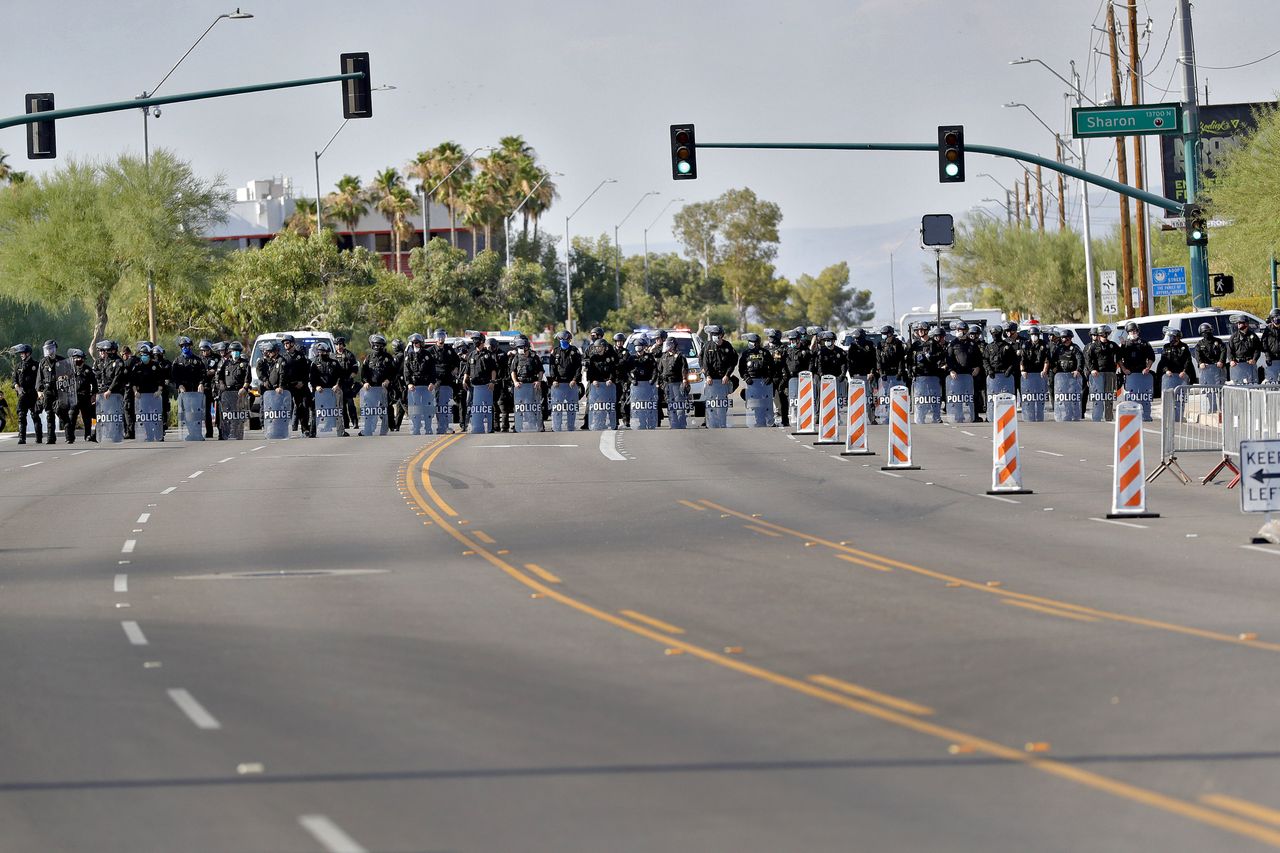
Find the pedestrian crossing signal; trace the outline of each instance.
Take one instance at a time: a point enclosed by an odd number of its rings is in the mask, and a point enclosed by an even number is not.
[[[696,144],[693,124],[675,125],[670,126],[673,178],[675,180],[697,179],[696,153]]]
[[[1214,274],[1212,277],[1212,296],[1224,296],[1234,293],[1234,279],[1232,275],[1226,274]]]

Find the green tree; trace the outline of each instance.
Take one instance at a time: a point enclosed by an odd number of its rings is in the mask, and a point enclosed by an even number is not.
[[[855,291],[849,284],[849,268],[845,261],[826,267],[818,276],[801,275],[790,287],[780,326],[811,325],[860,325],[874,315],[874,307],[870,305],[870,291]]]
[[[444,204],[450,213],[450,242],[456,249],[456,220],[458,207],[457,200],[474,172],[471,161],[465,161],[468,153],[458,142],[450,140],[441,143],[431,149],[419,152],[409,166],[408,173],[419,180],[420,192],[435,191],[430,193],[430,201]]]
[[[325,207],[333,217],[345,225],[348,232],[354,231],[360,219],[369,212],[368,198],[358,176],[345,175],[336,183],[336,192],[329,195],[325,201]]]
[[[294,211],[286,220],[284,224],[285,229],[304,237],[308,236],[315,231],[316,217],[316,201],[304,198],[297,198],[295,202]]]

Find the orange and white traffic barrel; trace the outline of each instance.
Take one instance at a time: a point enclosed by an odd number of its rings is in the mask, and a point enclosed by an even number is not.
[[[1112,510],[1106,517],[1111,519],[1130,518],[1158,518],[1160,514],[1147,512],[1145,496],[1145,475],[1141,404],[1129,401],[1118,401],[1115,406],[1115,431],[1114,474]]]
[[[990,397],[993,429],[993,455],[992,488],[986,494],[993,495],[1013,493],[1018,494],[1032,494],[1031,490],[1023,489],[1020,463],[1017,410],[1017,399],[1013,394],[1001,393]]]
[[[797,431],[793,434],[816,434],[813,373],[806,371],[798,374],[797,395]]]
[[[861,379],[852,379],[849,383],[848,399],[846,409],[846,446],[841,456],[874,455],[867,445],[868,410],[867,406],[868,396],[866,382]]]
[[[826,445],[839,444],[839,406],[837,377],[829,375],[822,375],[820,383],[819,406],[819,425],[818,440],[813,443],[816,445]]]
[[[880,470],[919,470],[919,466],[912,465],[911,431],[909,401],[909,390],[904,386],[898,385],[891,388],[889,392],[889,434],[888,463]]]

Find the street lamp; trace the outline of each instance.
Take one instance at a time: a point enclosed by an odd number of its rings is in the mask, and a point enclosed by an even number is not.
[[[544,182],[553,176],[563,177],[563,173],[555,172],[544,174],[514,210],[504,218],[504,226],[510,231],[510,222],[523,208],[526,203],[531,199]],[[510,240],[509,237],[505,240],[506,246],[506,266],[510,269],[511,261]]]
[[[330,145],[347,125],[350,120],[346,118],[322,149],[313,153],[316,183],[316,230],[320,232],[322,225],[322,205],[319,170],[319,161]],[[385,84],[374,88],[370,91],[389,91],[397,88],[393,85]]]
[[[142,100],[151,97],[166,81],[216,25],[223,19],[242,20],[254,17],[251,13],[242,12],[238,6],[233,13],[225,13],[218,15],[206,29],[150,91],[145,91],[139,96]],[[150,340],[156,340],[155,305],[155,288],[153,272],[149,267],[147,275],[148,332]],[[148,174],[148,191],[149,189],[149,119],[154,109],[154,116],[158,118],[160,114],[160,108],[148,106],[142,107],[144,122],[144,165]]]
[[[1082,215],[1084,235],[1084,249],[1086,269],[1087,300],[1089,324],[1097,323],[1094,290],[1094,274],[1092,260],[1090,208],[1088,192],[1088,182],[1081,180],[1082,202]],[[1080,76],[1076,70],[1074,59],[1070,64],[1072,80],[1068,80],[1040,59],[1021,57],[1017,60],[1009,61],[1009,65],[1021,65],[1036,62],[1069,87],[1075,96],[1077,107],[1083,106],[1083,102],[1087,101],[1092,105],[1097,106],[1096,102],[1084,96],[1080,83]],[[1078,139],[1079,149],[1078,155],[1081,169],[1086,170],[1086,162],[1085,139]]]
[[[617,256],[617,260],[615,266],[615,291],[616,307],[620,308],[620,267],[622,261],[618,234],[620,227],[624,224],[647,197],[654,195],[661,195],[657,190],[644,193],[622,220],[615,227],[615,251]]]
[[[492,152],[497,149],[491,146],[482,146],[474,149],[463,158],[438,182],[429,191],[420,186],[424,228],[423,243],[424,249],[429,240],[429,209],[428,204],[429,200],[439,188],[453,176],[461,167],[472,159],[477,152],[484,150]],[[456,249],[456,240],[455,229],[451,228],[451,243]]]
[[[661,218],[669,208],[674,203],[687,201],[683,198],[674,198],[669,201],[649,225],[643,231],[644,247],[643,279],[646,295],[649,291],[648,284],[648,258],[647,233]],[[704,246],[704,266],[707,262],[705,248]]]
[[[571,253],[569,224],[571,219],[604,185],[617,182],[617,179],[603,179],[596,187],[565,220],[566,252],[565,282],[566,290],[566,327],[570,332],[574,332],[572,317],[571,286]]]

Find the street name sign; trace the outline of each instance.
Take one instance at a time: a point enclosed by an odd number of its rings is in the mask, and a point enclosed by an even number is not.
[[[1153,289],[1152,294],[1157,297],[1182,296],[1187,294],[1186,268],[1180,266],[1177,267],[1151,268],[1151,276]]]
[[[1241,507],[1243,512],[1280,512],[1280,439],[1246,440],[1240,442],[1240,471]]]
[[[1078,138],[1110,137],[1140,135],[1178,135],[1182,133],[1182,109],[1179,103],[1105,107],[1077,107],[1072,110],[1073,137]]]

